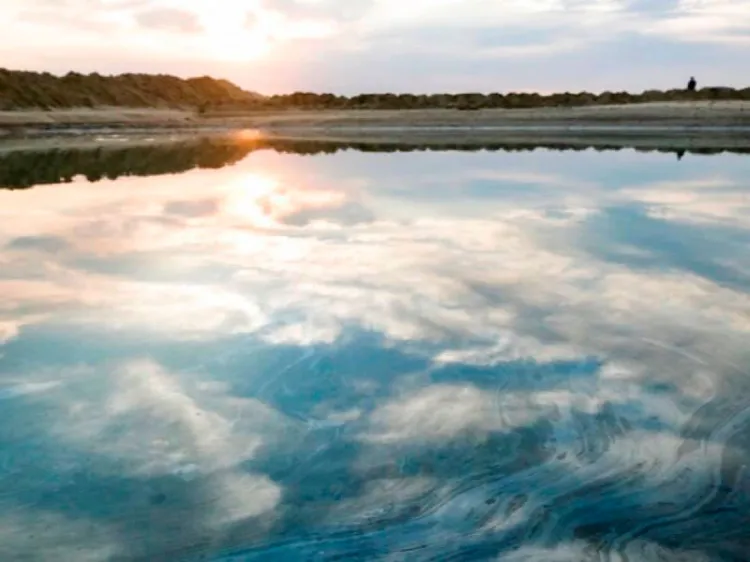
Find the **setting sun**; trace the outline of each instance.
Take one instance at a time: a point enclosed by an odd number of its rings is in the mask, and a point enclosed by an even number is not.
[[[205,11],[201,13],[200,20],[205,30],[204,36],[206,52],[211,58],[228,61],[241,61],[257,59],[269,53],[271,42],[270,34],[260,22],[250,25],[247,14],[229,10],[223,10]]]
[[[201,26],[204,30],[203,36],[206,55],[213,59],[234,62],[258,59],[270,53],[274,44],[299,39],[321,39],[335,34],[337,27],[327,20],[292,19],[280,13],[259,8],[250,12],[241,7],[223,6],[221,10],[209,9],[204,5],[198,11]]]
[[[218,60],[229,61],[227,62],[252,60],[260,58],[269,52],[271,44],[267,37],[264,37],[249,31],[233,31],[226,33],[218,33],[207,36],[207,47],[212,57]]]

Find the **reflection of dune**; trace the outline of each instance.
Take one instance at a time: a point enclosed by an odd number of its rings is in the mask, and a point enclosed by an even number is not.
[[[599,150],[621,150],[631,145],[625,144],[569,144],[563,141],[543,143],[527,142],[452,142],[449,137],[439,137],[429,142],[363,142],[244,137],[235,135],[230,137],[215,137],[188,141],[160,143],[122,148],[107,146],[95,149],[67,149],[10,151],[0,152],[0,188],[24,188],[45,184],[66,183],[81,175],[91,182],[128,176],[145,176],[180,173],[196,168],[215,169],[234,164],[254,151],[270,149],[283,153],[306,155],[329,154],[350,150],[377,153],[388,153],[448,150],[469,152],[484,151],[526,152],[538,149],[583,151],[592,148]],[[732,148],[692,148],[684,149],[644,148],[640,151],[678,152],[698,154],[743,153],[750,149]]]
[[[83,176],[90,182],[127,176],[145,176],[183,172],[196,168],[218,168],[237,162],[248,154],[253,148],[251,144],[201,140],[122,148],[108,147],[92,150],[73,150],[61,149],[42,151],[28,151],[0,153],[0,187],[25,188],[40,184],[52,184],[69,182],[78,176]]]

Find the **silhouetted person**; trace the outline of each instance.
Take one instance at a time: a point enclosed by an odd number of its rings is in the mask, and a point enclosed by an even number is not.
[[[689,81],[687,86],[687,90],[690,92],[694,92],[696,89],[697,83],[694,77],[691,77]]]

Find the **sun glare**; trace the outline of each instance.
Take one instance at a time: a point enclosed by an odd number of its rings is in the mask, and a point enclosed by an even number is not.
[[[255,32],[247,30],[228,30],[226,31],[207,34],[207,47],[212,57],[216,59],[232,62],[237,62],[257,59],[262,57],[270,51],[270,42],[267,37],[261,35]]]
[[[234,62],[252,60],[262,57],[270,51],[271,38],[262,25],[248,25],[247,13],[241,10],[233,9],[228,5],[221,8],[209,11],[204,8],[201,12],[200,17],[201,24],[205,30],[204,37],[206,52],[212,59]]]
[[[269,215],[269,211],[263,203],[270,196],[279,188],[278,180],[258,174],[246,174],[226,186],[227,193],[225,201],[225,209],[231,215],[240,218],[248,224],[258,227],[270,227],[274,225],[274,220]]]

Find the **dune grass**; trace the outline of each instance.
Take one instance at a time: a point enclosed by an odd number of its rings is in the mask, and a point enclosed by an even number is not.
[[[565,92],[546,95],[525,92],[491,93],[474,92],[421,94],[366,93],[349,97],[330,93],[297,92],[289,94],[266,96],[244,90],[231,82],[206,76],[186,79],[168,75],[126,74],[107,76],[95,73],[86,75],[73,72],[60,76],[44,73],[0,69],[0,110],[45,109],[111,107],[189,109],[200,115],[225,112],[258,110],[275,111],[288,109],[309,110],[388,110],[449,109],[467,111],[483,109],[516,109],[550,107],[577,107],[683,101],[735,101],[750,100],[750,88],[707,87],[691,92],[685,89],[651,90],[638,93],[620,92]]]

